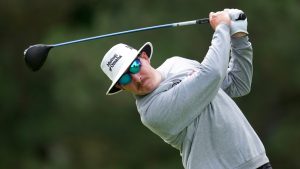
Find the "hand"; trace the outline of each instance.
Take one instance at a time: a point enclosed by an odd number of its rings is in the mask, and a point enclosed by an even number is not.
[[[222,23],[229,25],[230,25],[231,20],[230,19],[228,12],[224,11],[221,11],[217,12],[210,12],[209,16],[209,20],[211,27],[215,30],[218,25]]]
[[[231,31],[231,36],[235,37],[239,37],[246,36],[248,34],[247,29],[247,18],[244,20],[237,20],[241,14],[245,13],[244,12],[238,9],[224,9],[224,11],[228,12],[230,16],[231,20],[231,27],[230,25]]]

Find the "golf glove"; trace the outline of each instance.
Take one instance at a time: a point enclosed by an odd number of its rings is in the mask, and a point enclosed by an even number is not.
[[[230,30],[231,36],[235,37],[235,34],[240,33],[245,34],[243,35],[247,35],[248,34],[247,29],[247,18],[244,20],[237,20],[240,16],[240,15],[244,13],[244,12],[238,9],[224,9],[224,11],[228,12],[231,19],[231,23]]]

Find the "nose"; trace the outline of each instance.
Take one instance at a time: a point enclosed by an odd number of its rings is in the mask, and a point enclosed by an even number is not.
[[[141,82],[141,77],[139,73],[135,73],[137,74],[131,74],[132,80],[134,82],[139,82],[137,83]]]

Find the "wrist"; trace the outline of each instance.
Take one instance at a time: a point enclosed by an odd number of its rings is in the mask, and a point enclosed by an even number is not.
[[[232,48],[237,49],[241,49],[246,48],[252,45],[251,44],[249,41],[249,37],[247,36],[242,36],[244,37],[234,38],[236,37],[231,37],[231,44]]]
[[[242,32],[238,32],[236,33],[235,33],[231,36],[234,38],[240,38],[248,35],[246,34],[248,33]]]
[[[215,30],[219,29],[223,27],[227,27],[225,28],[228,29],[230,32],[230,25],[229,24],[225,22],[223,22],[219,23],[216,27]]]

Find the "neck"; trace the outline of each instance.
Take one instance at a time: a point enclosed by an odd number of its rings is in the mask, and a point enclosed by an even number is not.
[[[161,74],[158,70],[154,69],[153,69],[155,77],[154,79],[154,83],[155,89],[158,87],[163,79],[163,78]]]

